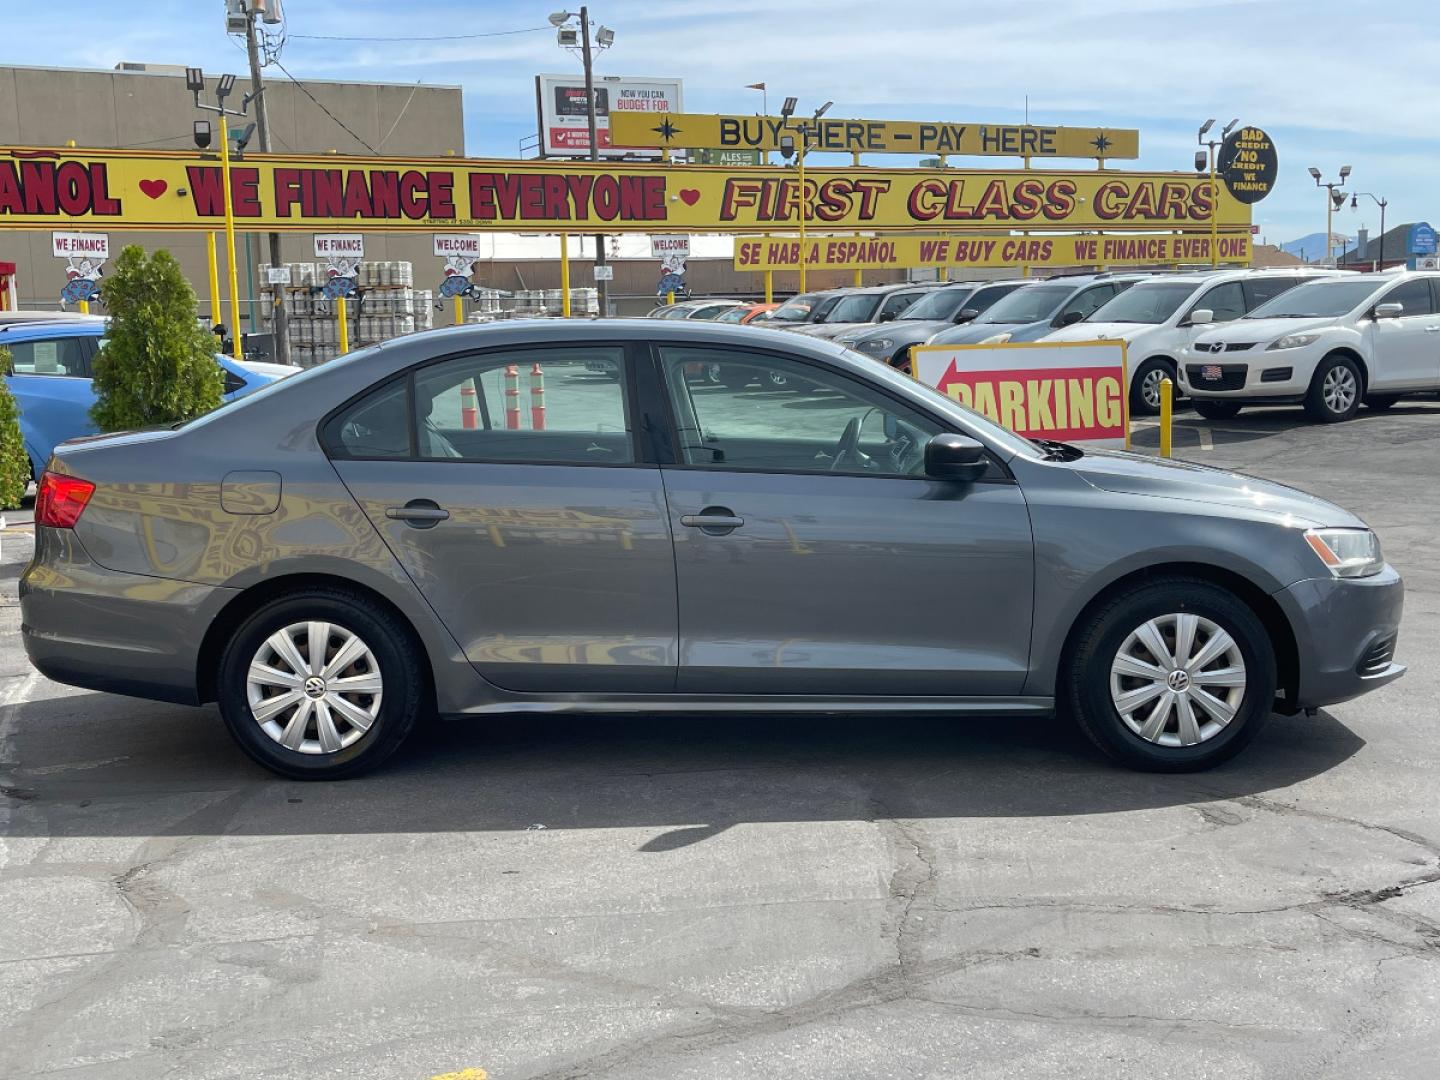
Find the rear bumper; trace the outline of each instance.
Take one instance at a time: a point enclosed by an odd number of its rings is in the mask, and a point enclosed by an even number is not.
[[[36,553],[19,584],[23,645],[32,664],[49,679],[83,688],[186,704],[198,704],[197,663],[205,630],[235,590],[114,571],[93,563],[72,531],[39,527],[36,531]]]
[[[1379,575],[1356,579],[1314,579],[1297,582],[1275,595],[1295,631],[1298,657],[1298,685],[1295,703],[1298,708],[1315,708],[1352,699],[1398,679],[1407,669],[1391,660],[1401,618],[1404,590],[1400,576],[1388,565]]]

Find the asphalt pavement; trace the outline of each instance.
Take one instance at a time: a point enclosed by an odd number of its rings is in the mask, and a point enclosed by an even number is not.
[[[15,584],[29,551],[28,529],[11,527],[0,543],[0,1077],[96,1078],[475,1078],[890,1078],[1404,1078],[1433,1076],[1440,1049],[1440,709],[1440,556],[1435,543],[1440,404],[1428,399],[1337,426],[1311,426],[1297,410],[1251,413],[1221,424],[1182,420],[1178,455],[1283,481],[1332,498],[1368,518],[1410,587],[1397,658],[1412,670],[1394,686],[1310,718],[1275,718],[1243,756],[1210,774],[1150,777],[1111,767],[1061,721],[538,719],[433,726],[381,773],[337,785],[283,782],[251,764],[231,744],[215,713],[62,688],[31,673],[19,645]]]

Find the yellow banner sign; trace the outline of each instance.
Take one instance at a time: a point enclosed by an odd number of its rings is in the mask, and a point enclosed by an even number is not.
[[[246,231],[375,232],[770,232],[799,224],[802,205],[808,224],[830,231],[993,232],[1011,229],[1066,231],[1197,229],[1211,221],[1212,193],[1208,178],[1174,173],[943,170],[807,169],[803,196],[796,171],[771,167],[707,167],[641,163],[369,158],[251,154],[231,169],[231,200],[238,227]],[[53,230],[214,230],[223,222],[222,176],[218,161],[195,153],[0,147],[0,227]],[[1228,232],[1250,225],[1250,209],[1220,187],[1217,219]]]
[[[1037,267],[1122,266],[1184,263],[1210,265],[1210,238],[1208,233],[1178,235],[997,236],[949,237],[931,236],[857,237],[807,237],[803,245],[797,237],[767,236],[736,241],[733,268],[740,271],[797,269],[803,256],[807,269],[853,270],[929,268],[989,268],[1026,265]],[[1251,238],[1248,234],[1222,234],[1218,239],[1219,263],[1249,265],[1253,256]]]
[[[610,137],[612,146],[654,148],[779,150],[787,134],[797,148],[805,135],[808,152],[944,154],[972,156],[1024,156],[1048,158],[1136,159],[1139,155],[1139,131],[1134,129],[1055,127],[1051,126],[858,120],[823,117],[819,119],[697,114],[667,114],[662,116],[633,113],[610,116]]]

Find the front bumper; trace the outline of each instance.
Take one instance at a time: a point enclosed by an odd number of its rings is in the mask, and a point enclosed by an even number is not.
[[[1407,669],[1390,659],[1397,639],[1405,591],[1400,575],[1388,564],[1380,574],[1365,578],[1347,579],[1328,577],[1300,581],[1274,595],[1290,622],[1296,637],[1298,668],[1295,708],[1307,709],[1334,704],[1354,698],[1397,680]]]
[[[1237,353],[1201,354],[1188,350],[1182,353],[1177,366],[1180,389],[1188,395],[1198,399],[1277,403],[1302,400],[1307,392],[1318,358],[1308,346],[1294,349],[1272,351],[1257,349]],[[1205,378],[1201,373],[1206,369],[1219,369],[1220,378]]]
[[[19,582],[22,643],[31,662],[39,672],[52,680],[84,688],[185,704],[198,704],[197,664],[204,634],[224,605],[237,594],[235,590],[110,570],[92,561],[73,531],[37,527],[35,556]]]

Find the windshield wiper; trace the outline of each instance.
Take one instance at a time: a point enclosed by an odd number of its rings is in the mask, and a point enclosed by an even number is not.
[[[1084,456],[1084,451],[1080,448],[1071,444],[1055,440],[1033,438],[1029,440],[1045,452],[1045,460],[1068,461],[1077,460]]]

